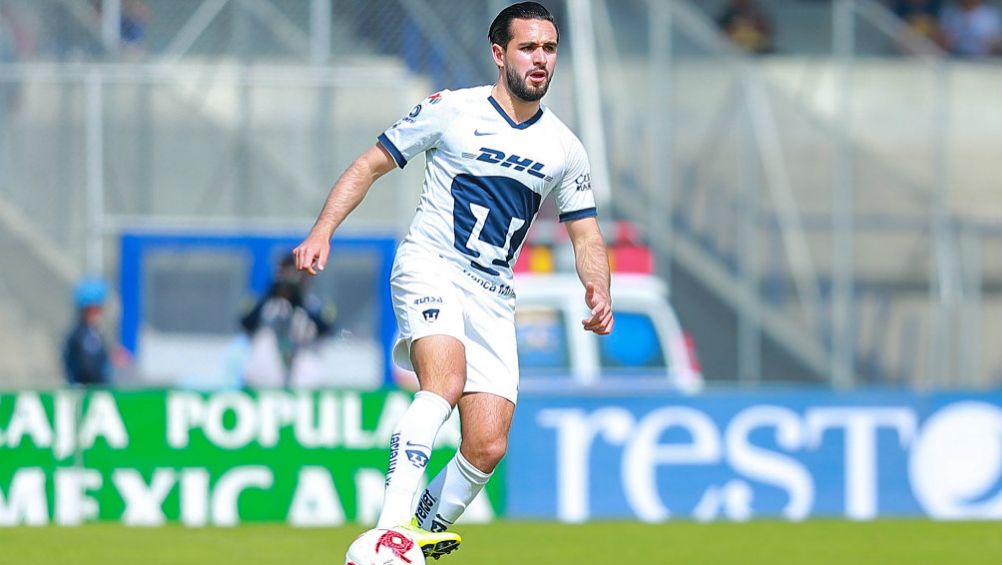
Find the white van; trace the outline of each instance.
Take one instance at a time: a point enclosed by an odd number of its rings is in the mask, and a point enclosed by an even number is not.
[[[683,331],[668,300],[667,288],[662,280],[650,274],[613,273],[612,282],[613,308],[615,316],[614,331],[606,337],[582,330],[581,320],[587,317],[583,288],[575,273],[539,274],[517,273],[515,284],[517,295],[516,326],[522,390],[592,390],[604,392],[636,390],[672,390],[687,393],[698,393],[703,387],[703,378],[691,342]]]

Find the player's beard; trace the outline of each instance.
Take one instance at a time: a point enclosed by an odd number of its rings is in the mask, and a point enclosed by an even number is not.
[[[512,66],[505,66],[505,77],[508,90],[516,97],[527,102],[535,102],[540,100],[547,92],[552,76],[549,72],[544,83],[538,87],[534,87],[529,84],[527,77],[519,76]],[[538,70],[534,68],[531,72]]]

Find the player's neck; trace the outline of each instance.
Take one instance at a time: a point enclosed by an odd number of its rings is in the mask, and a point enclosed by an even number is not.
[[[539,111],[540,105],[540,101],[529,102],[521,99],[513,95],[499,83],[495,84],[492,90],[492,96],[498,104],[514,122],[520,124],[530,119]]]

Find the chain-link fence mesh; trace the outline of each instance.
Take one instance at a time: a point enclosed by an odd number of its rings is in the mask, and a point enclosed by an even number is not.
[[[399,58],[410,70],[430,76],[437,87],[458,87],[493,79],[494,69],[490,60],[486,37],[487,25],[504,3],[488,0],[451,1],[431,0],[376,0],[369,2],[349,0],[3,0],[6,33],[15,39],[8,48],[8,58],[24,61],[109,61],[156,62],[186,60],[232,60],[244,63],[321,63],[379,56]]]
[[[951,111],[972,105],[971,90],[951,88],[949,71],[968,73],[966,66],[949,65],[933,45],[909,35],[899,21],[874,2],[841,2],[801,6],[781,19],[814,39],[799,42],[801,55],[751,58],[719,40],[715,18],[726,4],[634,1],[600,3],[597,30],[611,165],[619,212],[642,223],[662,251],[671,250],[673,291],[682,319],[694,333],[709,378],[785,380],[812,372],[821,380],[844,378],[855,383],[984,386],[1000,369],[992,344],[999,325],[973,314],[999,300],[979,291],[1000,267],[997,261],[976,261],[977,273],[965,261],[955,227],[966,224],[977,249],[993,246],[991,230],[961,220],[976,207],[998,208],[977,184],[995,175],[990,159],[966,160],[950,144]],[[797,30],[776,30],[775,40],[782,46]],[[973,139],[966,139],[968,149],[982,153],[986,148]],[[765,358],[773,369],[768,375],[758,372]],[[852,359],[841,369],[839,359]]]
[[[310,224],[336,176],[384,130],[417,102],[437,89],[490,82],[495,74],[485,34],[495,5],[471,1],[218,0],[1,0],[0,5],[0,213],[23,222],[3,221],[3,264],[32,263],[21,277],[9,272],[0,276],[4,334],[23,323],[44,337],[32,348],[34,361],[17,370],[23,382],[48,382],[59,373],[56,340],[70,320],[67,298],[73,278],[86,271],[117,278],[117,234],[123,229],[181,226],[215,229],[243,226],[302,228]],[[352,216],[350,228],[398,234],[408,223],[421,187],[421,167],[409,167],[375,189]],[[107,28],[106,10],[119,9],[120,25]],[[24,348],[21,338],[3,340],[12,349]]]

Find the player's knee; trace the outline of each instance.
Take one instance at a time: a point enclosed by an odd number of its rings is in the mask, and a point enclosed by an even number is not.
[[[506,437],[500,437],[488,440],[480,441],[464,450],[464,453],[473,465],[483,472],[488,473],[492,472],[506,454],[508,442]]]
[[[420,386],[421,390],[430,391],[442,397],[449,402],[450,406],[456,406],[463,393],[465,386],[465,375],[461,374],[449,375],[444,375],[440,374],[432,378],[419,378]]]

